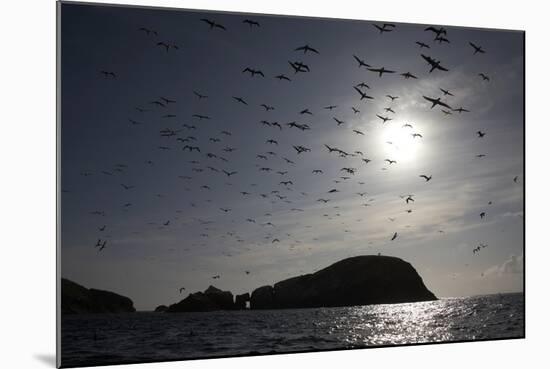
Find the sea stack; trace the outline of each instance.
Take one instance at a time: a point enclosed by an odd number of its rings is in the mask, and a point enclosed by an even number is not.
[[[209,286],[204,292],[198,292],[190,294],[186,298],[175,304],[170,305],[166,311],[169,312],[200,312],[222,310],[235,310],[235,305],[233,299],[233,294],[229,291],[223,291],[213,286]]]
[[[250,302],[250,309],[271,309],[333,307],[414,302],[436,300],[436,296],[426,288],[422,279],[411,264],[396,257],[368,255],[348,258],[335,263],[314,273],[287,279],[277,283],[273,286],[265,286],[258,288],[252,292]]]

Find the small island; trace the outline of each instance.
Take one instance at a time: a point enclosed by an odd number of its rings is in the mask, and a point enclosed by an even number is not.
[[[224,310],[239,310],[246,309],[246,303],[250,302],[250,309],[274,309],[336,307],[377,304],[402,303],[437,300],[436,296],[425,286],[422,279],[411,264],[397,257],[374,255],[347,258],[316,272],[287,279],[274,284],[257,288],[250,294],[237,295],[235,299],[230,291],[223,291],[211,285],[203,292],[192,293],[179,302],[157,310],[170,313],[181,312],[194,312]]]
[[[112,292],[94,289],[88,289],[68,279],[62,278],[61,283],[61,310],[63,315],[68,314],[99,313],[118,313],[135,312],[136,310],[133,305],[133,301],[129,298]]]

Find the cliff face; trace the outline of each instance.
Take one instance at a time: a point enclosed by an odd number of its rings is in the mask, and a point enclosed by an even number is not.
[[[342,260],[330,266],[315,273],[292,278],[277,283],[273,286],[264,286],[257,289],[252,292],[250,303],[251,309],[308,308],[315,307],[329,307],[412,302],[434,300],[438,298],[427,289],[422,280],[412,265],[396,257],[380,256],[371,255],[354,257]]]
[[[88,289],[76,283],[62,277],[61,290],[62,314],[95,313],[109,313],[136,312],[132,300],[126,297],[112,292],[93,289]]]
[[[198,292],[190,294],[186,298],[175,304],[170,305],[166,311],[169,312],[199,312],[221,310],[232,310],[236,308],[233,299],[233,294],[228,291],[223,291],[213,286],[209,286],[204,292]]]

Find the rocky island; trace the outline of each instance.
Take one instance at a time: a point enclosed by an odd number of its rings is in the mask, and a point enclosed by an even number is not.
[[[379,304],[399,303],[437,300],[436,296],[426,288],[421,278],[411,264],[395,257],[370,255],[353,257],[342,260],[312,274],[308,274],[284,280],[271,286],[265,286],[258,288],[252,292],[250,303],[251,309],[313,308],[318,307],[334,307]]]
[[[411,264],[397,257],[374,255],[367,255],[348,258],[335,263],[317,272],[287,279],[274,284],[257,288],[250,294],[237,295],[235,299],[230,291],[223,291],[213,286],[208,287],[205,291],[190,294],[184,300],[157,311],[178,312],[229,310],[240,310],[246,308],[246,303],[250,302],[250,309],[274,309],[297,308],[332,307],[413,302],[436,300],[436,296],[426,288],[422,279]]]
[[[127,297],[116,294],[112,292],[94,289],[88,289],[76,283],[62,277],[61,284],[61,308],[62,314],[99,313],[111,313],[136,312],[132,300]]]

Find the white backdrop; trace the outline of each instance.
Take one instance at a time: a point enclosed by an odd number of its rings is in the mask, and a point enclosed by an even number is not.
[[[0,205],[1,228],[0,305],[0,367],[11,368],[53,367],[55,350],[55,5],[53,0],[12,1],[1,4],[0,21],[1,73],[0,158],[1,162],[0,187],[2,198]],[[527,274],[527,340],[420,346],[231,359],[223,359],[142,365],[143,368],[214,368],[222,365],[227,368],[265,368],[296,367],[373,366],[419,368],[462,368],[466,367],[517,368],[535,360],[544,362],[545,341],[549,332],[547,262],[550,258],[544,232],[547,222],[544,211],[549,209],[547,171],[550,121],[547,114],[549,49],[548,12],[542,2],[528,1],[424,0],[358,1],[344,0],[330,2],[283,0],[261,2],[249,0],[171,0],[125,0],[129,4],[345,18],[515,29],[527,30],[527,80],[526,84],[527,120],[527,246],[526,250]]]

